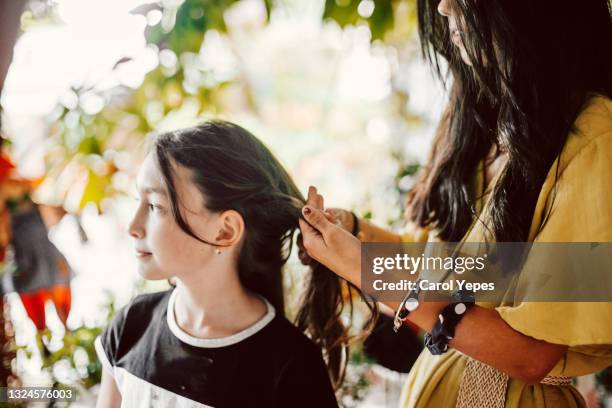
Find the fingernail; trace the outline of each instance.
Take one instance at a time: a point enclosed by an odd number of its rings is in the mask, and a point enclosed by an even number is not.
[[[305,206],[303,209],[303,212],[305,216],[310,215],[312,211],[311,210],[309,207]]]

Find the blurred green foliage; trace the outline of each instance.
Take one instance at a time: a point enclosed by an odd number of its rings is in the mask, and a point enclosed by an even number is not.
[[[191,117],[219,113],[224,92],[232,87],[243,94],[243,100],[255,110],[253,98],[242,77],[220,78],[200,60],[200,52],[206,32],[212,29],[222,34],[227,30],[223,13],[241,0],[162,0],[133,9],[132,14],[143,15],[149,19],[145,35],[149,48],[157,54],[158,62],[146,75],[142,83],[134,89],[124,85],[100,91],[95,84],[87,84],[71,90],[70,103],[59,104],[52,116],[46,160],[48,172],[40,190],[52,193],[42,199],[57,203],[66,203],[67,197],[79,196],[66,210],[78,213],[87,203],[94,203],[100,212],[104,211],[103,201],[107,198],[126,193],[125,186],[115,182],[115,174],[127,171],[129,167],[116,152],[131,152],[140,147],[147,134],[158,128],[168,118],[189,110]],[[403,38],[415,27],[414,0],[325,0],[322,17],[326,21],[333,20],[341,26],[364,24],[370,29],[372,40],[383,40],[391,31]],[[113,72],[119,70],[132,60],[125,58],[114,64]],[[268,19],[273,11],[273,0],[264,0]],[[92,111],[91,100],[101,107]],[[58,188],[60,179],[66,188]],[[152,14],[158,17],[151,21]]]
[[[181,4],[168,1],[146,5],[134,10],[134,13],[145,15],[152,10],[158,10],[162,12],[162,18],[158,24],[148,27],[146,33],[147,42],[158,45],[162,49],[169,48],[179,55],[185,52],[197,53],[200,49],[205,32],[212,29],[222,32],[227,30],[224,19],[224,11],[240,0],[186,0]],[[268,9],[268,16],[271,4],[268,0],[265,4]]]
[[[358,406],[364,400],[371,385],[371,381],[368,377],[372,366],[375,362],[374,360],[365,354],[362,344],[358,343],[351,348],[349,358],[349,364],[347,368],[347,377],[341,391],[341,395],[339,399],[339,405],[343,408],[353,408]]]
[[[66,331],[62,339],[62,347],[52,352],[48,350],[47,341],[53,336],[48,329],[37,334],[37,340],[43,359],[42,370],[49,369],[53,374],[53,367],[58,363],[64,361],[68,362],[70,367],[77,376],[85,388],[89,388],[101,382],[102,367],[96,355],[94,344],[94,340],[101,334],[103,327],[81,327],[75,330]],[[86,361],[79,361],[75,358],[80,352],[84,352],[87,358]],[[54,377],[55,382],[60,380]]]
[[[101,334],[105,326],[110,322],[116,311],[113,300],[107,306],[106,318],[97,326],[82,326],[72,330],[67,330],[61,335],[61,339],[57,339],[58,333],[54,333],[48,328],[36,333],[36,349],[32,350],[27,346],[20,346],[17,350],[24,350],[27,359],[31,359],[35,356],[39,356],[41,362],[40,369],[48,373],[54,388],[75,387],[75,381],[82,387],[88,389],[101,382],[102,366],[97,357],[94,344],[95,339]],[[57,375],[60,371],[55,368],[59,365],[63,365],[63,374]],[[70,378],[70,383],[66,383],[66,378]]]
[[[371,33],[373,40],[382,40],[387,32],[393,28],[394,24],[394,4],[399,2],[395,0],[363,2],[362,0],[327,0],[325,3],[323,18],[334,20],[342,27],[349,25],[355,25],[361,22],[367,23]]]

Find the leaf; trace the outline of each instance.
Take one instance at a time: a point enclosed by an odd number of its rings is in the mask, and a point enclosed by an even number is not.
[[[93,136],[85,136],[79,144],[77,151],[86,155],[93,154],[101,155],[101,148],[99,143],[97,139]]]
[[[162,10],[162,7],[161,2],[155,2],[153,3],[143,4],[132,9],[129,13],[135,15],[139,15],[146,16],[149,11],[154,10]]]
[[[88,169],[88,180],[79,204],[79,209],[81,209],[91,202],[95,203],[100,213],[100,203],[105,198],[107,189],[110,184],[110,180],[108,176],[101,176],[95,173],[92,169]]]
[[[421,167],[419,163],[411,163],[411,164],[404,166],[399,170],[397,175],[396,178],[399,179],[405,176],[413,176],[417,174]]]
[[[164,9],[163,12],[167,17],[174,13],[177,15],[172,18],[174,25],[167,33],[162,29],[161,23],[153,27],[147,28],[146,36],[147,42],[155,44],[162,48],[170,48],[178,55],[188,52],[198,53],[200,49],[206,31],[212,29],[222,32],[227,31],[224,18],[224,11],[238,0],[220,1],[222,0],[185,0],[178,9],[170,8]]]
[[[323,18],[325,20],[331,19],[337,22],[342,27],[356,24],[361,18],[358,12],[358,6],[361,0],[347,0],[343,1],[331,0],[326,0],[324,9]]]
[[[267,16],[266,20],[269,21],[274,4],[273,0],[264,0],[264,4],[266,9],[266,16]]]
[[[394,25],[394,6],[397,0],[378,0],[374,1],[374,9],[371,16],[364,18],[359,13],[359,5],[362,0],[326,0],[323,15],[323,20],[333,20],[343,27],[350,25],[356,25],[362,22],[367,23],[371,33],[371,40],[382,40],[387,32],[393,29]]]
[[[372,34],[372,40],[380,40],[384,39],[385,34],[393,28],[394,24],[393,2],[389,1],[376,1],[374,10],[371,16],[367,19],[371,34]]]

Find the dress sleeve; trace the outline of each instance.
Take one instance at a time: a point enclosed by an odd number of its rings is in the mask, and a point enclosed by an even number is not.
[[[548,217],[535,237],[534,242],[552,243],[585,242],[612,242],[612,132],[606,132],[587,141],[568,162],[557,181],[557,192]],[[496,308],[501,317],[514,329],[526,335],[552,343],[568,345],[571,352],[583,353],[604,366],[612,363],[612,302],[603,301],[593,302],[589,301],[573,302],[548,301],[544,302],[524,301],[520,293],[515,297],[512,305],[503,305]],[[564,269],[562,264],[552,256],[548,259],[544,256],[537,259],[537,267],[529,266],[529,257],[519,276],[523,286],[537,286],[543,276],[550,280],[546,283],[560,287],[567,284],[566,279],[580,279],[581,277],[568,275],[569,268]],[[604,290],[612,294],[612,286]],[[603,283],[609,286],[612,280]],[[592,285],[602,285],[600,281]]]
[[[277,402],[276,406],[281,407],[312,408],[310,407],[325,408],[337,408],[338,405],[326,366],[320,351],[315,346],[306,348],[305,352],[296,353],[294,358],[289,362],[281,374],[278,384]]]
[[[408,222],[404,230],[401,235],[401,241],[405,243],[423,243],[428,241],[431,231],[428,229],[419,227],[412,222]]]
[[[129,305],[118,310],[114,317],[112,318],[110,323],[96,339],[94,344],[97,356],[105,370],[114,377],[113,372],[113,368],[116,364],[116,357],[120,342],[121,336],[125,322]]]

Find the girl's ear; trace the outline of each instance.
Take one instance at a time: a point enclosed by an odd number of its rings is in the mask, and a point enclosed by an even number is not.
[[[220,216],[220,227],[216,239],[216,243],[225,246],[230,246],[240,242],[244,234],[245,226],[242,216],[236,210],[226,210]]]

